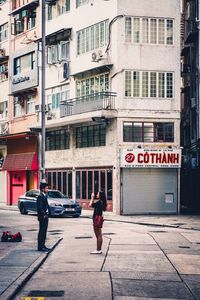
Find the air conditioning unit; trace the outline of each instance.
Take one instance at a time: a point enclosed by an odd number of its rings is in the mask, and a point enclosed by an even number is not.
[[[69,62],[64,62],[63,65],[63,78],[67,80],[68,80],[70,75]]]
[[[42,111],[41,105],[40,104],[36,104],[38,105],[35,105],[35,113],[38,113]],[[50,104],[46,104],[45,107],[45,113],[48,113],[50,110],[51,109]]]
[[[97,51],[99,52],[93,52],[91,56],[92,62],[98,62],[104,59],[105,59],[105,58],[101,50]]]
[[[196,107],[196,98],[191,98],[191,106],[192,108]]]
[[[8,69],[6,65],[0,65],[0,73],[2,73],[3,74],[8,72]]]
[[[47,113],[47,120],[51,120],[56,118],[56,113],[52,112],[52,110],[49,110]]]
[[[0,127],[0,132],[2,135],[9,134],[9,123],[4,123],[6,124],[1,124]]]
[[[5,49],[0,48],[0,57],[6,56],[5,55]]]
[[[16,14],[15,17],[16,22],[18,20],[20,20],[20,14]]]
[[[35,105],[35,112],[38,113],[41,111],[40,106],[41,105]]]

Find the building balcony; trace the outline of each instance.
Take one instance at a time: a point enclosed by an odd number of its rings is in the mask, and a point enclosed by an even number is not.
[[[116,93],[112,92],[99,92],[101,93],[96,93],[89,95],[81,97],[71,99],[64,101],[61,102],[60,111],[60,116],[61,118],[78,114],[86,113],[94,111],[105,110],[113,110],[115,109],[115,105]]]
[[[183,76],[190,73],[190,69],[191,69],[189,64],[182,64],[181,67],[181,75]]]
[[[6,50],[0,47],[0,63],[2,63],[8,61],[9,56],[6,54]]]
[[[192,43],[196,41],[197,37],[198,29],[197,31],[197,26],[196,22],[194,18],[190,17],[187,21],[186,19],[185,36],[185,44],[187,45]]]
[[[12,11],[11,13],[14,17],[17,13],[18,14],[22,11],[26,12],[25,11],[25,10],[34,8],[38,6],[39,4],[39,0],[23,0],[23,2],[21,3],[18,2],[20,1],[14,0],[12,2]]]

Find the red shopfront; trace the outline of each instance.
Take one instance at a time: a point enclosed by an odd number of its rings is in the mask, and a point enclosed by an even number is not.
[[[23,194],[28,190],[38,187],[38,160],[36,152],[36,137],[30,136],[27,134],[24,135],[21,135],[15,138],[16,139],[9,137],[7,141],[7,146],[8,152],[3,165],[2,170],[7,171],[7,205],[17,205],[18,201],[18,197]]]

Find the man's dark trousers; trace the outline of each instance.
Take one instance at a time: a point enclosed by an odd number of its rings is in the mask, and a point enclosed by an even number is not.
[[[48,216],[46,215],[44,216],[42,216],[38,217],[39,223],[38,241],[38,250],[41,250],[44,246],[45,248],[45,243],[47,230],[48,224]]]

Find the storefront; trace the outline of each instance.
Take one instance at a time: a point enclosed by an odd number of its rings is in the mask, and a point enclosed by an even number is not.
[[[128,149],[121,149],[121,158],[120,160],[122,188],[121,193],[121,213],[126,215],[131,214],[175,214],[179,212],[179,187],[181,160],[181,149],[153,149],[149,150],[143,149]]]
[[[95,195],[100,190],[104,190],[107,198],[107,207],[108,211],[112,211],[112,168],[104,167],[106,168],[81,168],[55,169],[48,169],[46,173],[47,173],[47,180],[50,188],[54,189],[58,189],[71,198],[79,200],[83,208],[88,208],[89,201],[91,198],[91,194],[94,190]]]
[[[34,134],[30,133],[22,133],[20,134],[16,134],[4,136],[7,146],[7,154],[5,157],[2,168],[2,172],[6,172],[7,182],[7,205],[17,205],[18,201],[18,197],[23,194],[30,189],[37,188],[38,184],[38,168],[37,145],[37,138]]]

